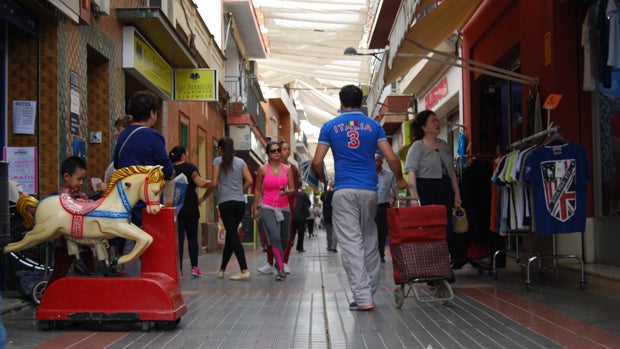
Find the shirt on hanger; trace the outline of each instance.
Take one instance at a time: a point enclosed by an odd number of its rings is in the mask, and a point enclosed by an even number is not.
[[[587,181],[592,179],[586,151],[583,146],[573,143],[568,143],[557,146],[542,146],[532,151],[526,160],[523,180],[527,182],[532,186],[536,224],[536,230],[539,235],[550,235],[556,233],[583,232],[585,228],[587,197]]]

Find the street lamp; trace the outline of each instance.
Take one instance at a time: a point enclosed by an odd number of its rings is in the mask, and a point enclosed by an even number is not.
[[[347,47],[344,51],[344,55],[349,56],[365,56],[369,55],[372,56],[379,61],[381,61],[381,59],[379,56],[379,52],[375,52],[363,53],[358,52],[357,49],[356,49],[352,47]]]

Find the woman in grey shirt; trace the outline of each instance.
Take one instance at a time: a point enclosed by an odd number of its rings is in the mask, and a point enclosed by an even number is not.
[[[234,156],[234,144],[232,139],[225,137],[218,140],[218,153],[221,155],[213,160],[213,178],[210,187],[201,199],[200,204],[215,190],[217,190],[219,212],[226,231],[221,265],[217,278],[224,278],[225,270],[233,252],[237,258],[241,271],[229,278],[233,280],[247,280],[251,277],[248,269],[243,246],[238,233],[238,227],[245,213],[246,201],[244,193],[252,186],[253,180],[245,161],[238,157]]]
[[[461,198],[455,169],[450,149],[447,143],[437,137],[440,132],[440,123],[435,113],[430,110],[424,110],[418,114],[412,124],[414,142],[408,151],[405,163],[405,170],[408,182],[416,187],[422,205],[446,205],[448,218],[447,234],[446,238],[449,246],[453,268],[461,268],[466,260],[466,253],[462,247],[463,243],[458,240],[453,230],[452,217],[452,208],[461,205]]]

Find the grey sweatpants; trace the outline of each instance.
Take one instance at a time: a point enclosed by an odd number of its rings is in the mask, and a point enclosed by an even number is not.
[[[279,222],[277,221],[274,209],[263,207],[260,210],[260,220],[265,230],[268,243],[271,247],[274,254],[275,261],[280,269],[283,268],[284,258],[284,251],[287,246],[290,233],[290,222],[291,214],[287,206],[286,210],[282,210],[284,220]]]
[[[373,302],[373,296],[378,286],[380,279],[380,258],[378,250],[377,228],[374,219],[377,206],[377,191],[354,189],[341,189],[334,192],[332,204],[333,208],[333,226],[340,248],[343,265],[347,274],[354,300],[360,307]]]

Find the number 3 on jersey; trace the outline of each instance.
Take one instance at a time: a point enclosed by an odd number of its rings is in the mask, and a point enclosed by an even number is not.
[[[356,131],[355,131],[352,130],[347,132],[347,137],[349,138],[349,142],[347,144],[349,148],[354,149],[358,148],[360,144],[359,137],[359,133]]]

